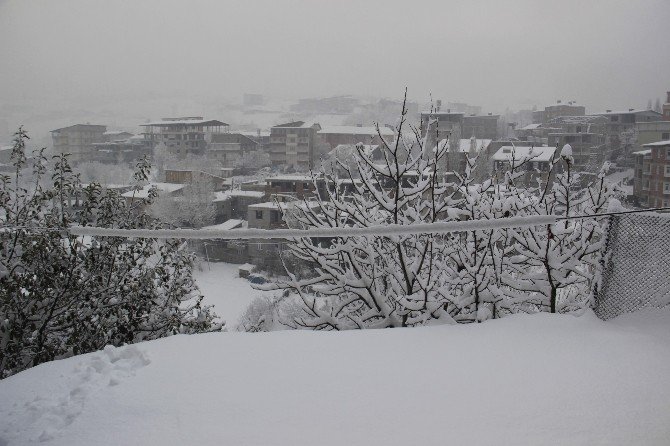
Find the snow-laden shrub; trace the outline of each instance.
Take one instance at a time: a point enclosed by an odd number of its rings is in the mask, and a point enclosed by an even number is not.
[[[44,187],[48,163],[42,152],[36,153],[30,167],[25,154],[26,133],[20,129],[16,134],[12,155],[14,174],[0,176],[0,377],[5,377],[43,362],[100,349],[109,344],[115,346],[182,333],[203,332],[222,329],[209,307],[200,306],[202,298],[192,277],[193,259],[181,240],[129,239],[114,237],[75,237],[66,230],[72,225],[95,226],[114,228],[159,228],[158,222],[141,211],[157,194],[127,203],[115,191],[105,190],[95,183],[84,187],[72,172],[66,155],[55,157],[51,185]],[[139,184],[147,179],[149,165],[142,161],[135,176]],[[33,185],[25,185],[23,179],[31,166]]]
[[[297,327],[324,329],[380,328],[445,323],[480,321],[518,312],[565,311],[587,304],[603,238],[603,227],[600,221],[586,218],[516,229],[484,229],[452,234],[431,234],[364,237],[301,238],[288,245],[291,254],[312,266],[308,275],[285,264],[288,278],[256,287],[262,289],[290,289],[299,296],[304,314],[284,323]],[[464,220],[487,220],[521,216],[556,215],[567,216],[590,215],[606,209],[612,191],[604,180],[604,172],[590,185],[582,187],[572,169],[572,158],[567,149],[563,155],[557,149],[546,178],[528,187],[519,180],[533,165],[532,157],[511,165],[510,171],[482,181],[474,180],[478,154],[469,154],[464,171],[447,172],[460,155],[453,152],[452,144],[437,144],[430,138],[437,122],[429,122],[427,132],[412,127],[407,133],[403,111],[394,142],[382,140],[383,161],[375,161],[359,144],[354,164],[339,162],[336,169],[328,166],[313,179],[315,187],[324,191],[316,202],[306,202],[285,214],[285,219],[291,228],[369,227]]]

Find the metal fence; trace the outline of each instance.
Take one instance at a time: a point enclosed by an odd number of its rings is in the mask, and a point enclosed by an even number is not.
[[[616,215],[611,217],[602,266],[602,276],[600,289],[595,292],[595,313],[604,320],[647,307],[662,307],[670,305],[670,214],[645,214]]]

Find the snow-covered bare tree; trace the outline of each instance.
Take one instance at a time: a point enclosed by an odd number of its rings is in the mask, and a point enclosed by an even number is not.
[[[289,289],[302,301],[305,314],[292,320],[293,326],[321,329],[381,328],[461,321],[481,321],[515,312],[564,311],[575,294],[570,306],[582,305],[587,301],[603,238],[603,227],[597,219],[584,218],[563,221],[559,224],[518,228],[480,229],[460,233],[356,237],[299,238],[287,247],[291,254],[312,266],[308,275],[287,266],[288,278],[258,287],[265,289]],[[448,155],[449,143],[428,143],[430,133],[410,127],[411,139],[403,135],[404,113],[397,128],[398,140],[384,146],[382,163],[372,160],[362,146],[357,146],[355,172],[348,162],[314,176],[315,187],[322,181],[324,192],[314,201],[295,207],[285,221],[297,228],[375,227],[457,220],[482,220],[551,215],[570,217],[592,215],[604,209],[612,192],[605,181],[603,171],[596,182],[585,189],[580,188],[579,177],[572,170],[573,161],[569,146],[554,156],[548,175],[537,175],[536,184],[529,187],[518,180],[534,168],[532,151],[527,159],[513,160],[508,172],[478,183],[472,175],[477,162],[477,153],[466,158],[466,172],[445,172],[440,170],[443,158]]]

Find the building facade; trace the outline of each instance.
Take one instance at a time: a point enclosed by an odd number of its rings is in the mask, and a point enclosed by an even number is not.
[[[270,153],[270,158],[272,166],[289,166],[299,171],[306,171],[313,168],[316,164],[318,149],[317,150],[318,140],[317,133],[321,128],[319,124],[315,123],[306,123],[303,121],[296,121],[275,126],[271,128],[270,142],[271,146]]]
[[[633,194],[638,206],[647,208],[666,207],[670,206],[670,140],[644,144],[644,150],[632,153],[635,159],[634,168],[634,183]]]
[[[66,154],[70,154],[70,162],[75,165],[84,162],[91,161],[95,150],[93,145],[97,143],[102,143],[106,141],[105,133],[106,129],[106,125],[77,124],[71,126],[58,129],[51,131],[54,153],[55,155]]]
[[[229,125],[223,122],[216,120],[206,120],[201,117],[183,117],[181,118],[165,118],[160,121],[146,123],[140,125],[145,128],[144,136],[153,148],[160,146],[164,146],[169,154],[174,155],[180,158],[185,158],[188,154],[199,156],[205,155],[208,144],[211,140],[212,134],[222,133],[227,131]]]

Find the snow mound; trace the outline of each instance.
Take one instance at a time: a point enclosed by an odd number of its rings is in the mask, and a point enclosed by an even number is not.
[[[18,428],[14,433],[17,440],[29,442],[37,440],[41,442],[55,439],[61,431],[73,423],[82,413],[89,400],[100,393],[102,389],[119,385],[138,370],[150,363],[147,355],[136,345],[119,348],[108,346],[102,351],[76,358],[83,360],[76,364],[65,388],[55,395],[47,394],[39,394],[22,404],[15,402],[7,412],[0,412],[0,419],[13,419],[13,427]],[[8,434],[9,426],[3,426],[0,437],[0,445],[3,445],[3,436]]]
[[[604,323],[589,312],[582,316],[538,314],[512,316],[479,324],[342,332],[285,331],[266,333],[218,333],[172,337],[43,364],[0,381],[0,445],[132,445],[343,445],[347,444],[424,445],[464,444],[479,445],[668,444],[670,424],[670,311],[632,313]]]

